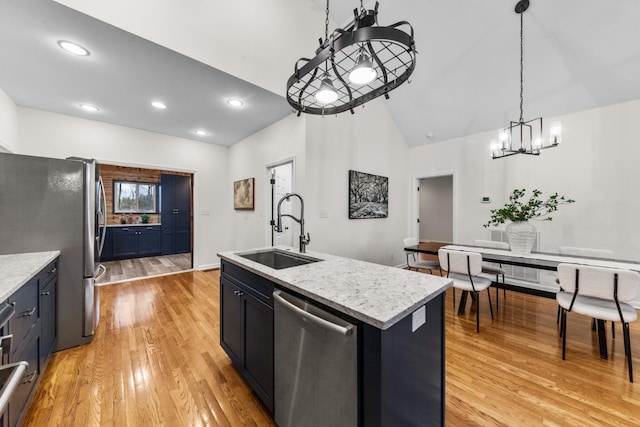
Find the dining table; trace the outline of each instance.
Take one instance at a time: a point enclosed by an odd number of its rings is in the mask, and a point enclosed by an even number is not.
[[[562,263],[569,263],[590,266],[631,270],[640,272],[640,262],[628,260],[609,259],[568,255],[561,255],[557,253],[541,252],[533,252],[526,254],[518,254],[506,249],[499,249],[473,245],[457,244],[446,242],[429,241],[421,242],[417,245],[407,247],[403,249],[418,253],[437,256],[440,248],[454,250],[481,253],[483,261],[499,264],[512,265],[550,271],[557,271],[557,266]],[[505,289],[543,297],[555,299],[556,293],[560,291],[559,284],[556,290],[545,290],[525,281],[520,281],[508,283],[493,281],[492,286]],[[608,358],[606,343],[606,335],[603,320],[597,320],[597,326],[600,349],[600,357],[604,359]],[[631,303],[636,309],[640,308],[640,300],[636,299]],[[464,310],[463,302],[467,299],[462,297],[459,313]],[[640,291],[637,298],[640,298]]]

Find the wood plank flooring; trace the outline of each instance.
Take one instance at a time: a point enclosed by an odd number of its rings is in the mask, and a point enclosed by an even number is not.
[[[271,417],[235,371],[219,344],[219,271],[197,271],[108,285],[101,289],[102,318],[92,344],[55,353],[25,416],[24,426],[274,426]],[[606,361],[598,358],[597,338],[590,328],[590,319],[569,313],[566,361],[561,360],[561,342],[557,335],[556,304],[551,300],[509,292],[504,302],[501,291],[500,310],[491,321],[485,292],[481,299],[480,334],[475,333],[475,304],[469,304],[463,316],[455,316],[449,290],[446,307],[446,419],[449,426],[640,426],[640,321],[631,325],[632,352],[635,356],[637,383],[628,383],[620,325],[615,340],[608,336],[610,359]]]
[[[146,277],[154,276],[188,270],[192,269],[192,258],[191,253],[179,254],[160,256],[129,259],[113,261],[104,261],[101,263],[106,269],[104,273],[96,282],[99,285]]]

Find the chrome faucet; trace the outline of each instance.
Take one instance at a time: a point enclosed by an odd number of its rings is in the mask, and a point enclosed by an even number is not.
[[[282,223],[282,217],[289,217],[300,224],[299,249],[300,253],[306,253],[306,247],[310,242],[310,236],[308,232],[305,237],[304,226],[304,202],[302,198],[299,194],[295,193],[287,193],[280,199],[277,205],[277,222],[275,226],[275,232],[283,232]],[[281,214],[281,204],[286,200],[294,196],[297,197],[300,201],[301,206],[300,217],[299,219],[289,214]]]

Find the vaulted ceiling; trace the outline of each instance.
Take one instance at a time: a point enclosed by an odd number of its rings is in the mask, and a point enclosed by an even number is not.
[[[283,97],[287,75],[283,76],[281,89],[260,87],[49,0],[0,0],[0,87],[19,105],[115,123],[181,137],[225,145],[230,145],[292,112]],[[382,26],[405,20],[414,27],[418,53],[416,68],[410,83],[395,89],[385,104],[408,144],[415,146],[500,128],[519,117],[519,16],[513,11],[516,1],[428,0],[422,1],[395,0],[380,2],[378,21]],[[614,2],[574,0],[533,0],[524,16],[524,118],[551,117],[640,98],[640,3],[636,0],[618,0]],[[323,36],[325,0],[306,0],[320,22],[306,22],[317,34],[299,34],[300,38],[310,38],[310,52],[291,51],[290,70],[299,56],[311,56],[317,39]],[[91,45],[92,55],[88,58],[72,58],[54,46],[58,36],[77,37]],[[361,2],[344,0],[330,3],[330,19],[340,27],[352,19],[353,10]],[[77,109],[77,104],[91,101],[101,106],[101,112],[91,115]],[[152,110],[147,104],[157,96],[166,98],[169,108],[161,112]],[[242,109],[232,110],[225,102],[230,96],[247,101]],[[192,134],[195,128],[208,128],[211,133],[205,138]],[[364,1],[364,6],[371,9],[375,1]],[[255,34],[253,38],[269,38],[269,34]],[[286,52],[288,46],[277,46]]]

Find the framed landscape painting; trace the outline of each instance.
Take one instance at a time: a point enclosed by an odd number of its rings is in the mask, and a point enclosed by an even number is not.
[[[349,173],[349,219],[384,218],[388,217],[388,177],[381,176],[350,170]]]
[[[234,210],[254,210],[254,184],[255,178],[249,178],[234,182]]]

